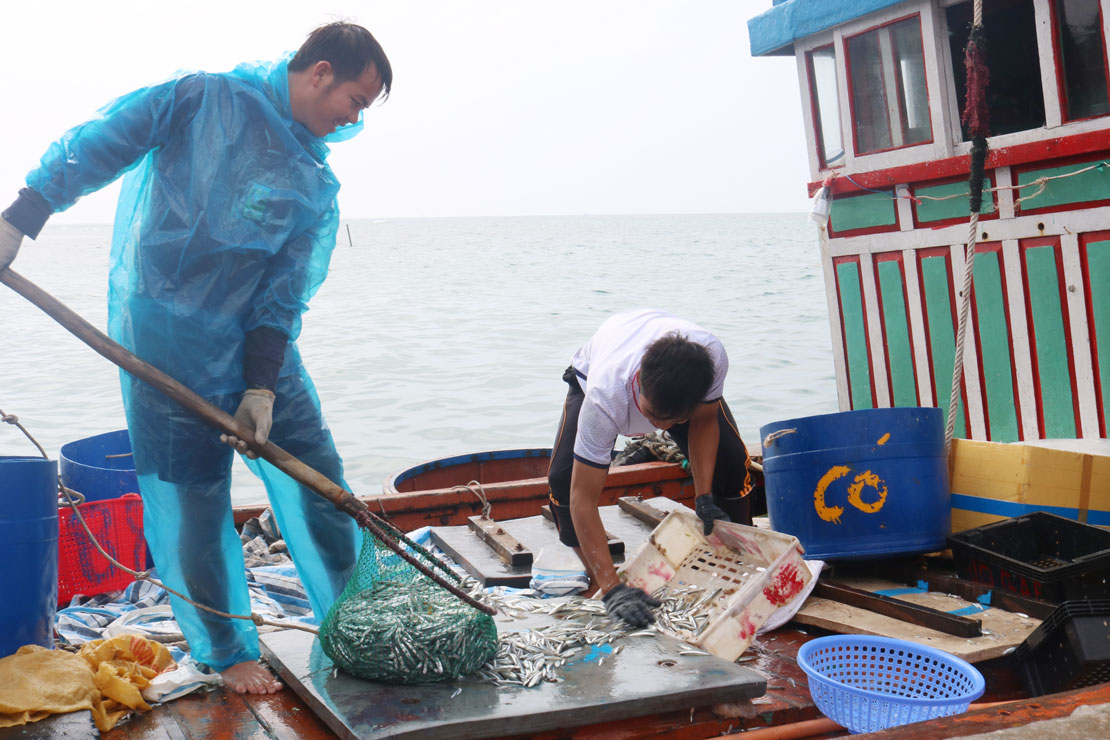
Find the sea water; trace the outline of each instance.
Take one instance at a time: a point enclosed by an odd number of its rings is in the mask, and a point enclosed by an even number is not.
[[[837,411],[827,310],[816,233],[804,213],[355,220],[341,224],[329,276],[305,316],[299,344],[345,464],[347,483],[360,495],[377,493],[388,475],[430,458],[487,450],[552,445],[566,388],[560,377],[576,348],[612,313],[638,307],[659,307],[704,326],[723,340],[731,364],[724,391],[744,438],[758,443],[758,429],[769,421]],[[117,369],[24,299],[0,286],[0,410],[17,416],[54,459],[65,442],[125,427]],[[13,268],[101,329],[105,328],[110,225],[48,225],[36,242],[26,241]],[[264,489],[238,461],[231,494],[236,505],[264,502]],[[0,424],[0,454],[36,454],[33,446],[12,426]]]

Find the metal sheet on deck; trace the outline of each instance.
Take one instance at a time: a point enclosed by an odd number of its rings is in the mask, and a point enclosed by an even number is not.
[[[432,528],[433,542],[485,585],[503,585],[523,588],[528,586],[531,576],[532,566],[512,566],[505,563],[492,548],[465,525]],[[618,565],[631,558],[651,533],[652,528],[622,510],[616,505],[599,507],[604,528],[625,543],[625,554],[614,556],[614,562]],[[556,526],[541,515],[497,522],[501,527],[532,552],[535,558],[545,548],[568,549],[559,542]],[[667,509],[682,505],[667,499],[660,499]]]
[[[679,654],[690,646],[664,635],[621,638],[624,648],[614,656],[609,646],[596,647],[589,655],[558,670],[563,683],[542,682],[534,688],[499,687],[470,677],[447,683],[407,686],[377,684],[340,673],[323,653],[315,636],[296,629],[260,635],[263,654],[284,680],[335,733],[347,740],[490,738],[578,726],[721,703],[728,703],[763,695],[767,681],[751,669],[711,656]],[[500,633],[540,627],[558,621],[552,616],[537,614],[518,620],[500,614],[495,618]]]

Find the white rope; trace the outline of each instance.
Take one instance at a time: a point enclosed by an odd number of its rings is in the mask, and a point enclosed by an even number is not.
[[[945,441],[946,452],[950,449],[954,433],[956,413],[962,385],[966,333],[969,310],[978,227],[979,213],[972,213],[967,242],[965,246],[964,277],[959,309],[954,363],[950,400],[946,426]]]
[[[460,492],[464,491],[468,491],[475,494],[482,503],[482,519],[490,519],[491,506],[484,492],[484,488],[480,482],[476,480],[472,480],[464,486],[456,486],[451,490]]]

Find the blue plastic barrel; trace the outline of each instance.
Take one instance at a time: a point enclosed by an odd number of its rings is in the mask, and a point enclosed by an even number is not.
[[[58,584],[57,462],[41,458],[0,457],[0,561],[3,565],[0,569],[0,657],[10,655],[23,645],[34,644],[52,648]]]
[[[140,493],[128,433],[125,429],[101,434],[70,442],[61,447],[59,471],[63,485],[84,495],[87,502],[120,498],[127,493]]]
[[[942,414],[940,408],[902,407],[840,412],[771,423],[761,428],[763,468],[771,528],[797,537],[805,549],[807,559],[851,559],[944,550],[950,523],[950,500]]]
[[[61,447],[59,471],[63,485],[84,495],[86,501],[95,501],[117,499],[129,493],[140,494],[128,431],[124,429],[72,441]],[[148,547],[146,568],[154,567],[153,556]]]

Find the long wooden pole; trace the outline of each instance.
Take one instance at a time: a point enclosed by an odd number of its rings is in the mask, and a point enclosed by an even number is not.
[[[402,546],[389,531],[393,528],[351,493],[272,442],[260,446],[253,442],[255,431],[216,407],[169,375],[145,362],[93,326],[48,293],[8,267],[0,271],[0,281],[42,310],[89,347],[129,373],[151,385],[195,414],[213,427],[247,442],[253,451],[298,482],[332,502],[339,510],[347,513],[395,552],[442,587],[472,606],[488,614],[495,614],[495,609],[478,601],[431,570]]]

